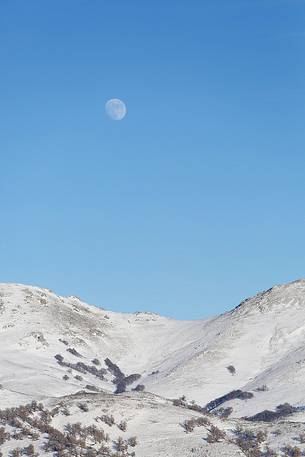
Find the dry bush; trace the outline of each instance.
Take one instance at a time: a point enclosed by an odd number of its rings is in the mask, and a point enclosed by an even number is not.
[[[122,437],[118,437],[118,438],[114,443],[114,444],[116,451],[120,452],[124,452],[128,450],[128,444]]]
[[[4,444],[7,440],[9,440],[10,437],[9,433],[6,432],[4,427],[0,427],[0,445]]]
[[[235,432],[235,438],[234,442],[242,451],[246,456],[251,457],[259,457],[264,455],[260,449],[260,445],[265,442],[267,438],[267,434],[263,431],[259,431],[256,433],[251,430],[244,429],[241,427],[236,427]]]
[[[236,374],[236,370],[234,366],[232,365],[230,365],[226,367],[227,369],[231,375],[235,375]]]
[[[111,415],[104,415],[97,418],[98,419],[106,424],[111,427],[112,426],[115,424],[115,420],[113,416]]]
[[[96,386],[87,384],[85,387],[85,389],[95,392],[99,392],[99,390]]]
[[[182,426],[188,434],[189,433],[193,431],[195,427],[199,427],[203,426],[207,427],[211,425],[211,424],[208,418],[203,416],[199,416],[201,417],[194,418],[187,420],[186,419],[182,425]]]
[[[210,402],[204,407],[205,411],[210,412],[213,410],[217,408],[224,403],[231,400],[237,399],[241,400],[245,400],[253,398],[253,393],[243,391],[239,389],[229,392],[229,393],[217,398]]]
[[[213,425],[211,425],[208,436],[207,437],[207,442],[210,443],[214,443],[222,441],[222,440],[226,439],[226,434],[224,431]]]
[[[19,448],[15,448],[11,450],[9,455],[11,456],[9,457],[21,457],[22,455],[22,450]]]
[[[260,386],[255,389],[255,391],[260,392],[264,392],[269,390],[267,386],[268,385],[263,384],[265,385]]]
[[[96,365],[100,365],[100,363],[99,359],[95,358],[92,360],[92,363]]]
[[[120,430],[124,432],[127,430],[127,423],[126,421],[122,421],[117,425]]]
[[[232,414],[233,410],[233,408],[232,407],[229,407],[225,408],[219,408],[219,409],[215,411],[215,415],[216,415],[222,419],[226,419]]]
[[[137,437],[133,436],[134,437],[130,437],[127,441],[129,446],[133,447],[137,446],[138,442]]]
[[[141,384],[139,384],[134,388],[132,389],[133,391],[142,392],[145,390],[145,385]]]
[[[89,407],[88,407],[87,403],[79,403],[78,406],[80,410],[84,412],[88,412],[89,411]]]
[[[265,450],[263,455],[265,456],[263,457],[278,457],[278,453],[267,446]]]
[[[284,445],[283,451],[285,455],[285,457],[301,457],[302,455],[301,449],[298,447],[294,447],[290,445],[286,445],[285,447]]]
[[[77,357],[82,357],[82,355],[74,348],[67,348],[66,351]]]
[[[299,442],[303,444],[305,443],[305,433],[303,432],[301,432],[298,437]]]

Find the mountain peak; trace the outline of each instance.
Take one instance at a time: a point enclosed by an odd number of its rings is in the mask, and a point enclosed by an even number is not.
[[[267,312],[280,309],[281,308],[286,308],[292,306],[300,306],[305,307],[305,279],[299,279],[288,283],[276,285],[266,290],[262,291],[251,297],[244,299],[233,311],[237,310],[239,312],[253,312],[258,309],[261,312]]]

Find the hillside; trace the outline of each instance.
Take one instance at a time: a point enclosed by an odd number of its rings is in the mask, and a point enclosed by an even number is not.
[[[163,455],[154,434],[170,441],[169,448],[162,439],[160,446],[165,449],[164,455],[186,455],[187,449],[201,447],[202,435],[200,430],[187,437],[180,421],[199,414],[188,408],[192,401],[203,407],[208,404],[213,415],[220,409],[231,407],[230,420],[252,416],[266,409],[275,411],[277,406],[287,402],[295,408],[289,420],[302,423],[305,398],[304,372],[305,366],[305,279],[288,284],[277,286],[244,301],[232,311],[210,320],[194,321],[177,321],[149,313],[124,314],[111,312],[85,303],[76,297],[61,297],[46,289],[15,284],[0,284],[0,399],[1,409],[29,403],[34,400],[53,407],[65,401],[75,402],[78,397],[90,398],[91,402],[107,402],[103,410],[120,408],[122,418],[126,415],[130,430],[134,433],[141,431],[142,441],[137,455],[146,455],[153,444],[155,453]],[[210,402],[235,390],[242,392],[237,399],[226,397],[216,404]],[[170,401],[183,396],[187,397],[178,408]],[[170,454],[166,453],[171,446],[180,448]],[[217,451],[219,455],[225,455],[227,446]],[[214,415],[212,421],[220,420]],[[229,455],[234,455],[232,448]]]

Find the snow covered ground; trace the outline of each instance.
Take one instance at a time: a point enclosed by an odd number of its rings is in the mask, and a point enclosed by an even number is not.
[[[108,397],[109,408],[121,408],[121,415],[128,417],[130,432],[142,436],[135,455],[197,455],[240,455],[240,451],[230,444],[215,443],[207,446],[202,430],[197,428],[190,434],[185,433],[179,422],[197,413],[188,409],[175,407],[170,400],[185,396],[187,404],[194,400],[197,405],[203,406],[215,399],[237,389],[250,394],[246,400],[236,399],[224,402],[221,407],[232,408],[230,421],[255,414],[267,409],[274,411],[278,405],[288,402],[295,407],[303,407],[305,402],[305,279],[278,286],[246,300],[233,310],[211,320],[193,321],[177,321],[149,313],[122,314],[87,305],[76,297],[61,297],[46,289],[16,284],[0,284],[0,409],[28,403],[32,400],[42,401],[46,405],[62,401],[75,401],[75,395],[91,394],[92,409],[99,408],[98,403]],[[305,412],[296,412],[282,427],[302,427]],[[126,386],[125,393],[114,395],[120,379],[125,379],[132,374],[138,374],[134,381]],[[121,371],[118,377],[104,360],[108,359]],[[145,385],[145,393],[131,391],[139,385]],[[60,420],[55,426],[61,427]]]

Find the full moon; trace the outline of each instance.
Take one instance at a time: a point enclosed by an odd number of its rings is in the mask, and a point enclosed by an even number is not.
[[[124,102],[122,100],[118,99],[110,99],[105,105],[105,110],[107,115],[113,120],[122,120],[125,116],[127,112],[126,106]]]

